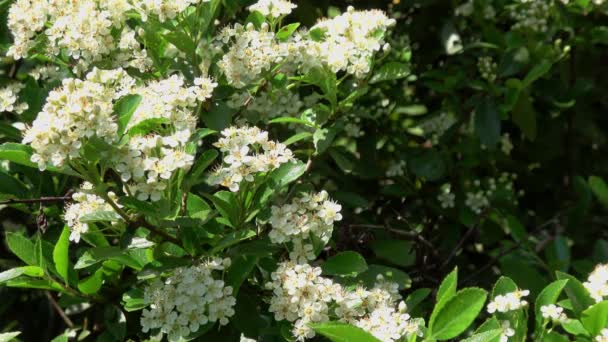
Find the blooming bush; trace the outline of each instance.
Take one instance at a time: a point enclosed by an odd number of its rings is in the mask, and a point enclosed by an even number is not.
[[[608,341],[608,242],[604,230],[608,198],[605,121],[608,30],[608,5],[601,0],[311,1],[266,0],[0,0],[3,29],[0,36],[0,214],[5,243],[0,250],[0,341],[332,341],[339,342],[488,341]]]

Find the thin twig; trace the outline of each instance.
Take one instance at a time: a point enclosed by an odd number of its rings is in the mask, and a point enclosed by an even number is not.
[[[51,304],[55,310],[63,320],[65,323],[69,328],[73,328],[74,324],[71,320],[63,310],[49,291],[45,291],[46,296]]]
[[[31,199],[11,199],[3,201],[0,201],[0,205],[14,204],[29,203],[42,203],[57,202],[68,201],[72,199],[71,194],[70,196],[50,197],[43,197]]]
[[[462,281],[462,284],[465,284],[473,279],[494,265],[501,258],[520,248],[525,242],[537,232],[545,228],[551,224],[557,223],[560,213],[549,220],[540,225],[533,230],[528,233],[523,239],[519,241],[514,245],[495,256],[490,259],[485,265],[478,269]]]
[[[490,211],[491,210],[487,210],[479,216],[479,218],[475,224],[470,227],[465,233],[455,247],[453,248],[448,257],[441,265],[439,268],[441,270],[448,266],[453,259],[457,254],[459,250],[463,247],[465,243],[470,237],[478,228],[480,224],[484,221]]]

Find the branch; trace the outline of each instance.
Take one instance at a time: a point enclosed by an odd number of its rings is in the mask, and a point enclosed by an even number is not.
[[[49,291],[45,291],[46,296],[51,304],[55,310],[63,320],[65,323],[69,328],[73,328],[74,324],[71,320],[63,310],[54,298]]]
[[[524,242],[527,242],[532,235],[548,226],[552,224],[558,223],[558,219],[561,214],[558,214],[542,224],[537,227],[526,235],[525,238],[519,241],[511,247],[503,251],[497,255],[491,258],[487,263],[463,280],[461,284],[465,284],[473,279],[491,267],[503,257],[518,249],[522,246]]]
[[[51,197],[43,197],[31,199],[11,199],[3,201],[0,201],[0,205],[16,204],[27,203],[44,203],[59,202],[68,201],[72,199],[71,195],[65,195],[67,196]]]
[[[450,264],[450,263],[473,233],[476,231],[479,226],[485,219],[490,211],[489,209],[482,213],[476,223],[469,228],[465,233],[457,244],[452,250],[449,255],[447,259],[443,262],[439,268],[440,270],[443,269]]]

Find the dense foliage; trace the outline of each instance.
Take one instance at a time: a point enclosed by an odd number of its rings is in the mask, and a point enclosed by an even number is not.
[[[601,0],[312,1],[258,0],[1,0],[0,61],[0,217],[5,242],[0,251],[0,341],[348,341],[608,341],[608,239],[604,230],[608,201],[608,163],[600,157],[608,150],[606,79],[608,75],[608,4]]]

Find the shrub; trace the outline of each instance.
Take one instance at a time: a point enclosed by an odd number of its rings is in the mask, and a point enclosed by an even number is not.
[[[560,0],[366,1],[350,5],[340,2],[269,0],[157,0],[69,1],[19,0],[0,2],[3,21],[0,102],[0,204],[6,245],[2,252],[0,340],[175,341],[446,341],[608,341],[608,245],[604,231],[608,192],[606,183],[604,99],[608,34],[604,0]]]

